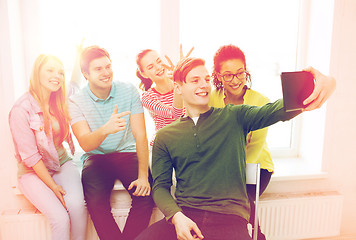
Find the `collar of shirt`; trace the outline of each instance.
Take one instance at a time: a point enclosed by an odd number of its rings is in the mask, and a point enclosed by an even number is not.
[[[39,113],[43,111],[42,110],[39,103],[37,101],[30,93],[28,93],[29,97],[29,101],[35,113]]]
[[[208,118],[213,111],[214,109],[214,107],[210,107],[210,108],[207,112],[200,114],[199,119],[204,119]],[[184,115],[186,116],[182,116],[180,119],[180,121],[186,121],[192,119],[191,117]]]
[[[111,89],[109,95],[106,99],[101,99],[96,96],[95,95],[91,90],[89,87],[89,83],[86,88],[87,90],[87,92],[91,99],[96,102],[105,102],[109,100],[110,98],[114,98],[116,93],[116,87],[114,83],[112,83]]]

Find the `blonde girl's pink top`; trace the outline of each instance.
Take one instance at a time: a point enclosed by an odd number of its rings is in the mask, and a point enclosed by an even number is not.
[[[30,172],[35,172],[32,168],[39,160],[42,160],[50,173],[56,172],[60,167],[63,154],[63,149],[56,147],[53,138],[52,128],[47,136],[44,130],[44,124],[43,113],[37,101],[32,96],[30,93],[25,93],[21,98],[16,101],[9,114],[9,123],[15,148],[15,156],[18,162],[18,177]],[[74,145],[70,135],[66,140],[70,148],[72,154],[74,154]]]

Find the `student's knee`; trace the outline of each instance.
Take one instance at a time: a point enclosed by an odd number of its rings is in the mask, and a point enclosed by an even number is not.
[[[52,227],[54,232],[61,233],[63,233],[65,236],[68,232],[69,234],[70,224],[70,219],[67,211],[63,208],[62,210],[53,212],[50,217],[49,215],[48,218]]]
[[[132,206],[133,208],[137,208],[152,209],[154,206],[154,202],[151,196],[141,197],[132,196]]]
[[[82,183],[84,195],[86,201],[97,201],[103,198],[104,197],[106,197],[108,191],[106,191],[104,186],[95,179],[88,177],[82,176]]]
[[[173,224],[170,224],[164,219],[161,220],[153,224],[144,230],[135,240],[149,240],[153,239],[158,240],[176,240],[177,238],[176,232]]]
[[[68,198],[65,200],[67,209],[68,209],[69,213],[78,213],[78,214],[82,213],[86,211],[86,207],[85,202],[83,197],[74,197],[72,198]]]

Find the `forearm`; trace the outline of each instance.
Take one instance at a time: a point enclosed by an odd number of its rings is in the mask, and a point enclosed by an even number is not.
[[[99,147],[109,134],[105,131],[105,127],[103,126],[94,131],[77,137],[77,139],[82,149],[86,152],[88,152],[94,150]]]
[[[141,137],[141,139],[136,140],[136,148],[138,160],[138,178],[143,178],[148,179],[148,163],[149,155],[148,146],[148,142],[147,137]]]
[[[51,189],[55,189],[53,188],[58,184],[56,184],[51,176],[48,171],[42,160],[40,160],[32,167],[35,172],[40,179]]]
[[[76,84],[79,88],[81,84],[82,72],[81,74],[80,61],[80,56],[83,50],[83,45],[84,39],[83,37],[81,44],[77,46],[76,56],[75,59],[72,73],[71,78],[71,82]]]
[[[142,96],[142,103],[144,107],[158,115],[166,118],[170,118],[174,119],[178,118],[181,114],[183,110],[183,103],[178,103],[180,102],[179,97],[173,99],[173,105],[169,105],[161,102],[154,97],[150,95],[147,94]]]
[[[81,86],[81,81],[82,75],[80,69],[79,57],[76,57],[75,62],[72,73],[71,78],[71,82],[75,84],[79,87]]]
[[[280,121],[285,121],[289,120],[293,118],[301,113],[301,111],[286,112],[284,111],[283,98],[272,103],[269,103],[261,107],[249,106],[244,106],[246,111],[245,113],[238,116],[248,131],[252,131],[264,128],[274,124]]]
[[[165,216],[166,220],[170,220],[176,213],[182,211],[182,209],[178,206],[170,192],[170,187],[168,188],[157,186],[156,185],[153,189],[153,197],[154,201],[159,209],[160,209]]]

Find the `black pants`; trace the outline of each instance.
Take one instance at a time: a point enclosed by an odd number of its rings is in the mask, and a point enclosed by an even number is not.
[[[246,189],[247,187],[247,193],[249,198],[250,206],[250,218],[249,223],[254,224],[255,208],[255,204],[254,204],[256,193],[256,185],[247,184]],[[265,169],[261,169],[260,172],[260,189],[259,196],[260,194],[260,197],[267,187],[270,181],[272,173]],[[265,238],[265,236],[261,233],[260,228],[258,225],[258,240],[264,240]],[[257,229],[255,226],[254,229]]]
[[[99,237],[102,240],[109,240],[113,239],[118,240],[123,239],[128,240],[133,239],[148,226],[154,204],[151,196],[147,197],[139,197],[131,195],[135,190],[135,188],[128,191],[132,199],[132,206],[122,234],[111,212],[110,197],[116,178],[121,181],[126,190],[132,181],[136,180],[138,176],[138,161],[136,152],[121,153],[99,154],[91,156],[84,163],[82,174],[82,181],[85,199],[87,203],[87,207]],[[152,179],[150,175],[150,183]]]
[[[201,232],[204,237],[204,240],[251,240],[247,230],[247,220],[239,216],[230,214],[224,214],[218,213],[202,210],[182,207],[183,213],[189,218],[196,223]],[[155,223],[148,228],[139,235],[135,240],[176,240],[177,236],[174,225],[168,222],[164,219]]]

